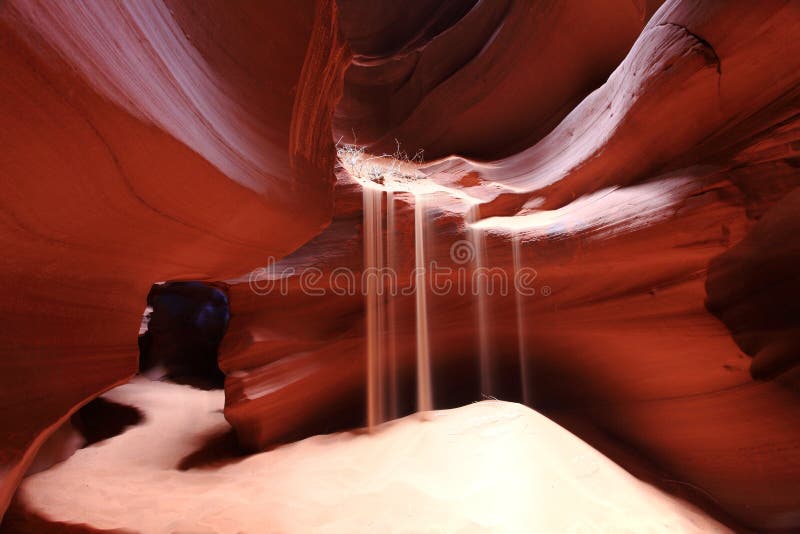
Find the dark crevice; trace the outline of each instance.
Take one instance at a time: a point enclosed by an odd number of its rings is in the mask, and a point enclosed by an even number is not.
[[[152,378],[165,378],[177,383],[185,384],[204,389],[218,389],[224,385],[224,375],[217,364],[218,348],[227,328],[230,313],[225,286],[193,281],[178,281],[154,285],[147,298],[147,305],[151,310],[145,320],[147,330],[139,336],[140,360],[140,372]]]
[[[338,0],[337,5],[342,32],[354,54],[365,57],[385,57],[405,53],[436,37],[456,24],[473,9],[478,0],[447,0],[443,1],[415,0],[390,6],[376,4],[370,0]]]
[[[659,27],[666,26],[671,26],[679,28],[701,44],[705,48],[711,52],[716,66],[717,73],[721,76],[722,73],[721,60],[713,46],[707,40],[680,24],[672,22],[666,22],[658,24]]]

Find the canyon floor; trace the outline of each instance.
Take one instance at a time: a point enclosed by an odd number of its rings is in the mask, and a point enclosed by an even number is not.
[[[375,432],[358,431],[318,436],[251,456],[232,457],[209,462],[197,461],[231,430],[222,414],[224,392],[204,390],[140,377],[105,394],[107,400],[136,407],[145,415],[142,422],[117,436],[81,449],[63,463],[24,479],[17,504],[47,520],[88,525],[93,528],[140,532],[572,532],[730,532],[697,509],[639,480],[593,448],[542,415],[520,404],[489,400],[454,409],[414,415],[379,426]]]

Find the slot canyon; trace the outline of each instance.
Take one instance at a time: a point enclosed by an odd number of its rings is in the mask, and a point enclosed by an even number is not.
[[[0,533],[302,533],[307,532],[800,533],[800,269],[800,0],[0,0],[0,446]]]

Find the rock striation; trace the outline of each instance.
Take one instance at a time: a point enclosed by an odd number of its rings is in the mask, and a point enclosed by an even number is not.
[[[241,274],[269,254],[284,255],[310,239],[328,223],[332,208],[333,156],[328,124],[349,52],[337,35],[334,3],[305,1],[278,6],[248,3],[135,2],[119,4],[95,1],[70,4],[51,1],[13,0],[0,4],[0,147],[0,214],[0,240],[6,252],[0,262],[0,322],[0,511],[4,508],[37,448],[72,412],[101,392],[129,378],[137,370],[137,329],[151,284],[167,280],[218,280]]]
[[[455,407],[489,396],[527,403],[609,455],[624,449],[650,465],[655,483],[688,496],[734,528],[787,533],[800,529],[800,461],[797,245],[800,164],[800,4],[779,0],[756,2],[605,0],[552,2],[307,0],[281,4],[184,1],[62,4],[53,1],[9,0],[0,5],[1,241],[3,245],[0,350],[0,505],[7,502],[39,446],[73,411],[136,371],[136,328],[153,282],[183,280],[226,283],[231,315],[217,363],[225,375],[225,417],[252,452],[309,436],[365,425],[368,384],[364,234],[371,235],[372,256],[395,271],[397,286],[414,288],[416,250],[450,270],[443,280],[456,284],[483,266],[508,279],[524,267],[534,269],[531,294],[429,290],[426,308],[434,409]],[[380,333],[392,378],[380,397],[389,418],[417,409],[418,301],[413,291],[385,297]],[[428,163],[370,157],[420,149]],[[381,216],[365,228],[364,186]],[[336,145],[355,144],[355,159],[336,162]],[[412,185],[393,190],[387,168]],[[462,261],[452,247],[467,243],[473,256]],[[417,249],[419,227],[425,231],[425,246]]]

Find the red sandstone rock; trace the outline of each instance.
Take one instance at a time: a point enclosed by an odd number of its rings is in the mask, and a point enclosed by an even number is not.
[[[341,3],[342,28],[357,54],[345,77],[345,91],[334,120],[335,135],[367,145],[373,153],[392,152],[398,138],[411,153],[423,148],[429,158],[458,154],[483,158],[513,154],[545,136],[586,95],[601,85],[626,54],[646,22],[661,2],[618,0],[568,1],[552,4],[495,0],[479,2],[465,14],[445,2],[434,11],[425,1],[423,9],[406,9],[402,20],[413,20],[423,13],[438,32],[420,23],[412,32],[395,22],[395,13],[382,8],[380,19],[375,20],[375,2],[348,0]],[[363,36],[365,26],[385,28],[383,34]],[[394,48],[385,44],[386,32],[396,39]]]
[[[599,443],[609,438],[636,449],[662,469],[664,479],[681,481],[713,509],[760,531],[796,528],[800,476],[796,405],[791,376],[780,382],[754,382],[748,374],[749,364],[726,327],[705,309],[707,264],[746,236],[753,221],[800,183],[796,165],[798,88],[797,35],[800,15],[796,6],[775,1],[754,5],[669,2],[652,18],[610,79],[573,109],[552,132],[527,150],[487,164],[452,157],[421,168],[434,181],[481,198],[490,265],[513,271],[509,225],[522,224],[523,263],[537,268],[539,289],[546,285],[553,293],[526,300],[524,328],[534,405],[570,428],[576,419],[595,427],[580,434]],[[228,375],[226,413],[246,445],[255,449],[310,433],[329,431],[364,420],[366,362],[362,302],[337,296],[304,297],[298,277],[289,277],[287,296],[256,296],[244,282],[232,287],[232,304],[241,304],[245,321],[233,322],[220,359]],[[442,296],[428,302],[437,407],[480,398],[474,300]],[[334,216],[335,224],[296,253],[294,267],[316,267],[328,275],[336,266],[360,267],[364,247],[357,241],[359,216],[352,188],[337,189],[337,201],[350,207]],[[489,299],[489,331],[495,394],[521,400],[514,298]],[[415,409],[413,297],[396,298],[400,412]],[[432,216],[435,238],[429,256],[446,261],[451,243],[466,237],[461,216],[446,209]],[[413,268],[413,228],[408,197],[397,202],[402,274]],[[354,85],[350,73],[336,124],[362,120],[352,98],[384,98]],[[730,253],[718,282],[723,291],[736,291],[738,259]],[[399,137],[391,123],[376,115],[373,131]],[[436,146],[458,146],[459,134],[436,133]],[[769,336],[778,361],[794,345]],[[758,233],[744,253],[755,269],[757,254]],[[789,203],[775,219],[788,220],[794,215]],[[489,120],[469,125],[490,129],[496,124]],[[450,89],[449,102],[457,104],[461,95]],[[761,313],[756,299],[749,318]],[[369,143],[380,137],[369,133],[363,141]],[[469,12],[454,25],[467,23]]]
[[[198,5],[177,2],[85,3],[15,0],[0,5],[0,139],[1,239],[5,252],[0,269],[2,338],[0,346],[0,508],[4,509],[20,477],[45,438],[88,399],[126,379],[137,369],[136,328],[151,283],[171,279],[224,279],[250,269],[268,255],[284,256],[325,227],[332,207],[332,145],[327,126],[347,54],[338,36],[331,2],[295,2],[285,5],[215,2]]]
[[[797,263],[800,258],[800,245],[796,238],[800,229],[800,191],[795,191],[768,210],[742,241],[712,261],[706,282],[708,308],[726,324],[743,351],[754,357],[750,372],[754,378],[772,378],[800,363],[800,292]]]
[[[513,272],[511,227],[520,227],[522,264],[536,268],[536,295],[525,300],[521,333],[512,295],[486,301],[493,395],[522,401],[518,334],[524,334],[532,404],[586,439],[633,448],[672,480],[692,488],[714,510],[758,531],[790,531],[800,526],[800,435],[796,369],[767,382],[749,376],[772,376],[796,363],[795,281],[791,268],[797,202],[800,92],[800,6],[774,0],[756,3],[669,1],[645,24],[660,2],[567,2],[547,9],[522,2],[420,2],[411,14],[378,3],[340,0],[341,20],[327,2],[265,6],[210,4],[87,5],[79,14],[57,4],[13,1],[0,7],[3,123],[3,241],[9,253],[2,264],[3,320],[0,403],[5,500],[44,437],[84,401],[125,378],[135,369],[135,329],[151,282],[168,279],[236,280],[230,291],[232,318],[219,358],[226,375],[226,414],[243,444],[254,450],[307,435],[364,424],[366,365],[362,295],[304,295],[299,274],[285,278],[286,294],[257,295],[247,283],[249,271],[295,250],[279,267],[318,268],[324,277],[341,267],[363,270],[360,189],[344,177],[332,193],[330,115],[339,90],[334,138],[352,132],[375,151],[424,147],[430,155],[505,156],[485,164],[453,156],[423,167],[430,180],[480,200],[489,265]],[[463,403],[481,397],[475,299],[447,295],[428,299],[436,408]],[[395,414],[415,410],[414,299],[410,294],[394,299],[394,351],[399,364]],[[452,265],[449,246],[466,235],[460,202],[438,194],[431,216],[430,257]],[[406,283],[413,267],[413,198],[398,194],[395,266]],[[358,58],[341,80],[348,53],[337,36],[337,21]]]

